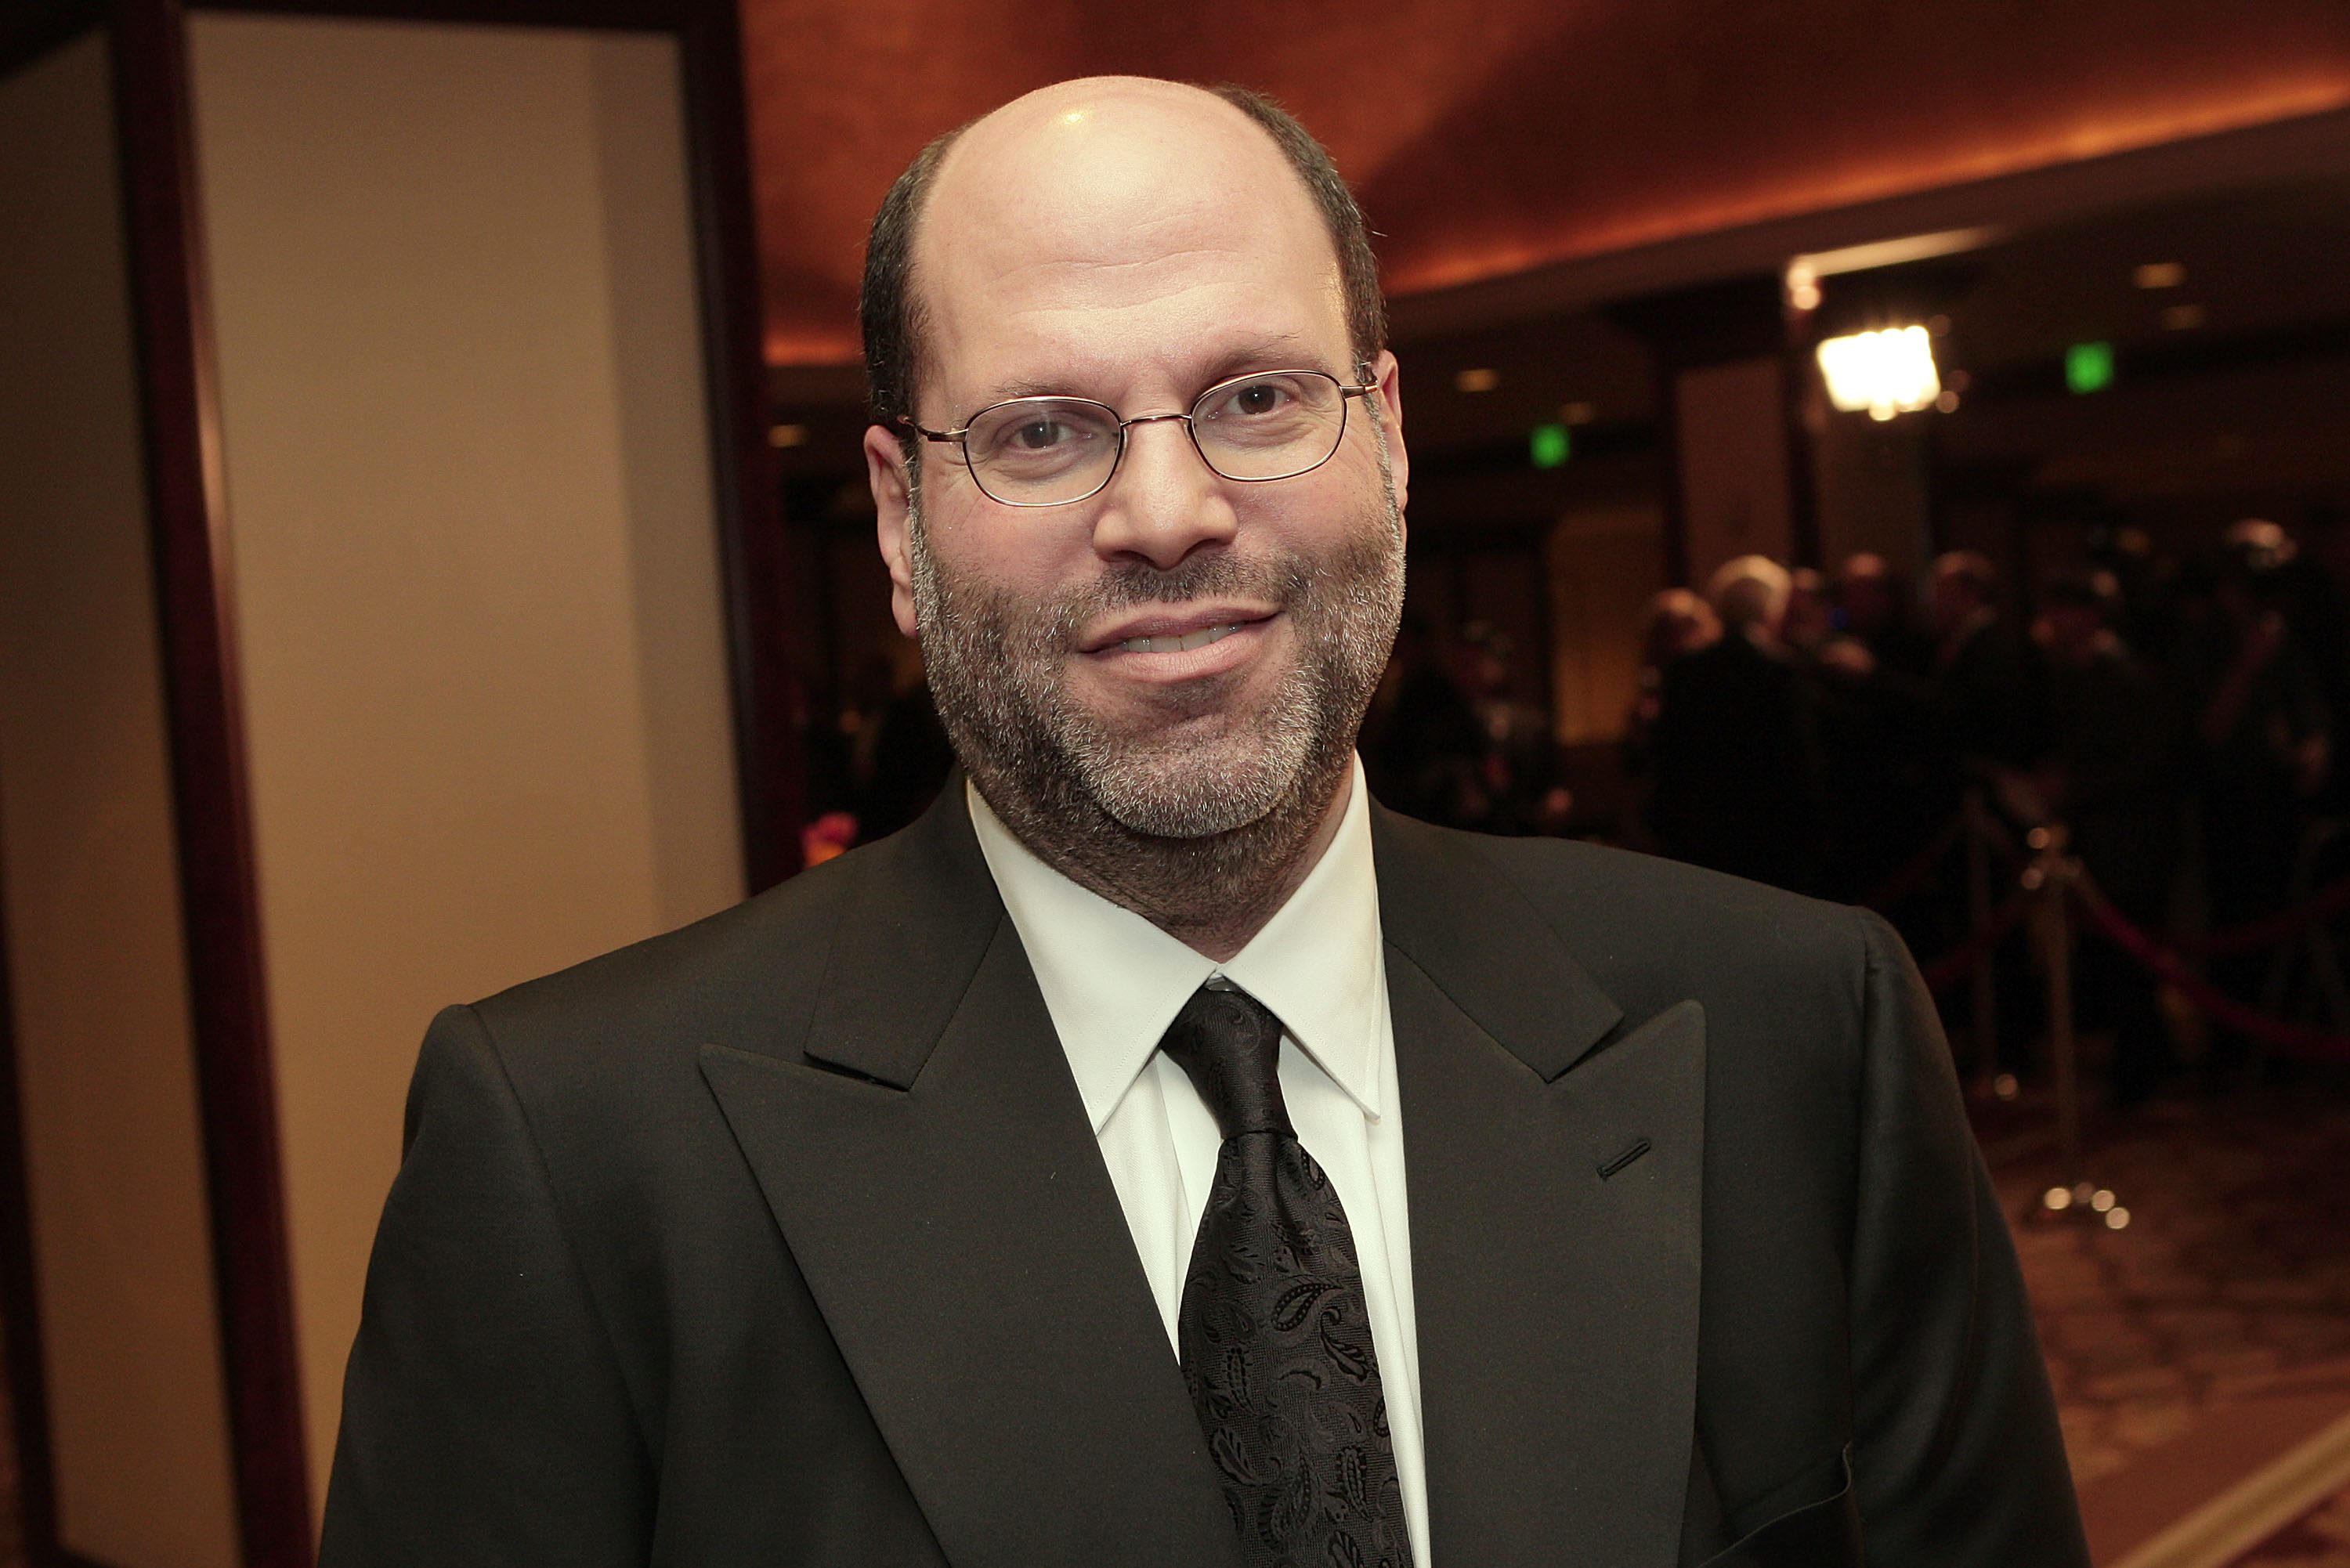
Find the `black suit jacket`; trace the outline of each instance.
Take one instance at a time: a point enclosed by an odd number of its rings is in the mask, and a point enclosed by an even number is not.
[[[323,1567],[953,1564],[960,1568],[1201,1568],[1232,1559],[1229,1528],[1173,1355],[1043,1000],[953,789],[914,827],[700,924],[439,1017],[425,1044],[352,1359],[325,1526]],[[1898,940],[1877,919],[1664,861],[1571,843],[1480,838],[1373,814],[1407,1158],[1433,1561],[1446,1568],[1518,1564],[2080,1568],[2086,1561],[2049,1392],[2006,1229],[1972,1144],[1936,1020]]]

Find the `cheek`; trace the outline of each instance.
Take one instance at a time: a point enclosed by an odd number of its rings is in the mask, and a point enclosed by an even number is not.
[[[971,505],[959,497],[925,509],[923,518],[929,547],[941,576],[1011,595],[1023,601],[1042,600],[1086,575],[1092,563],[1088,531],[1083,520],[1036,517],[991,505],[983,499]]]
[[[1252,524],[1271,541],[1307,552],[1317,552],[1358,532],[1385,513],[1385,493],[1374,449],[1351,439],[1327,463],[1305,475],[1261,486],[1240,487],[1249,492],[1234,499],[1244,533]]]

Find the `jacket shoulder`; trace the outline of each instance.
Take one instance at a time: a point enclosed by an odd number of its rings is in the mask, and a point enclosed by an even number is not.
[[[804,1023],[843,911],[857,883],[867,872],[865,851],[815,868],[687,926],[641,940],[495,993],[473,1005],[510,1068],[552,1054],[582,1071],[587,1058],[613,1054],[641,1055],[678,1047],[691,1058],[703,1043],[765,1043]]]
[[[1795,1009],[1813,1020],[1858,1022],[1872,948],[1902,944],[1879,918],[1866,912],[1657,856],[1578,841],[1455,834],[1462,850],[1482,859],[1533,905],[1631,1018],[1638,1019],[1691,996],[1744,1012],[1760,1004],[1783,1015]]]

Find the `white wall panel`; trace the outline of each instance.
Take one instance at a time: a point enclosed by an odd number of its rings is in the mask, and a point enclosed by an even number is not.
[[[217,344],[227,502],[307,1417],[317,1490],[322,1495],[369,1240],[397,1160],[404,1085],[431,1012],[723,908],[743,891],[709,444],[676,49],[667,37],[198,14],[191,21],[197,148]]]

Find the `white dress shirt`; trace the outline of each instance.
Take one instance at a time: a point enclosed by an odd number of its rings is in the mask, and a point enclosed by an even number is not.
[[[968,784],[967,803],[982,850],[1034,970],[1173,1345],[1181,1292],[1222,1141],[1215,1122],[1184,1072],[1157,1048],[1182,1004],[1211,977],[1221,974],[1261,1002],[1284,1023],[1278,1080],[1297,1137],[1335,1185],[1355,1240],[1416,1568],[1430,1564],[1404,1150],[1366,788],[1357,760],[1344,817],[1333,841],[1293,896],[1237,956],[1220,966],[1136,914],[1081,887],[1035,857]]]

